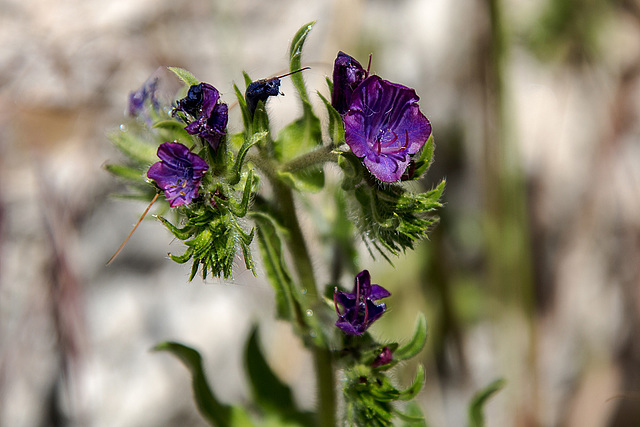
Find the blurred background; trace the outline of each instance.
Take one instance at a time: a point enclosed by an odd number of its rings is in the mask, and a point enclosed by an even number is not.
[[[372,72],[416,89],[422,110],[433,123],[436,146],[435,163],[416,190],[447,179],[440,224],[416,251],[389,264],[362,259],[375,281],[392,291],[389,313],[371,330],[383,340],[409,338],[418,310],[427,314],[430,333],[428,345],[416,362],[396,369],[395,380],[407,385],[419,362],[427,367],[427,386],[418,399],[431,426],[464,426],[467,405],[476,391],[500,377],[507,385],[485,406],[488,426],[640,426],[640,71],[640,2],[636,0],[363,0],[287,1],[69,0],[0,0],[0,277],[0,426],[204,426],[192,404],[188,371],[168,355],[148,352],[159,340],[178,339],[202,350],[212,385],[226,402],[244,402],[248,396],[240,359],[250,324],[260,321],[264,350],[278,373],[294,386],[302,406],[313,407],[313,376],[309,359],[287,327],[274,321],[270,286],[238,266],[233,283],[215,280],[187,282],[188,268],[167,260],[166,252],[183,250],[157,222],[145,220],[116,262],[104,266],[146,206],[109,196],[124,189],[102,166],[121,158],[107,137],[123,120],[129,92],[138,88],[159,66],[180,66],[220,89],[226,102],[233,103],[232,82],[242,83],[242,69],[257,80],[286,69],[289,40],[301,25],[317,19],[302,56],[308,88],[323,91],[338,49],[365,63],[373,51]],[[294,91],[283,82],[285,96],[270,100],[270,110],[288,120],[286,103],[295,103]],[[239,112],[231,110],[231,131],[239,131]]]

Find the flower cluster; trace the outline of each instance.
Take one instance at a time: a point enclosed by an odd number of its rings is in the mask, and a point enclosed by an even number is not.
[[[174,113],[181,112],[187,117],[188,125],[184,128],[190,135],[196,135],[209,143],[215,151],[226,134],[226,128],[228,121],[228,108],[226,104],[220,101],[220,95],[218,90],[210,84],[205,83],[201,83],[190,87],[186,97],[178,101]]]
[[[400,181],[411,161],[411,157],[421,149],[431,134],[431,126],[429,120],[422,114],[417,103],[419,98],[413,89],[387,81],[364,70],[359,62],[340,51],[334,64],[332,104],[343,118],[346,142],[357,157],[362,158],[364,164],[371,174],[381,181],[390,183]]]
[[[379,304],[375,302],[392,294],[381,286],[371,283],[370,273],[366,269],[356,275],[354,288],[352,293],[334,290],[334,302],[336,310],[338,314],[338,320],[336,326],[349,335],[360,335],[364,333],[374,321],[381,317],[386,310],[386,306],[383,302]],[[342,305],[342,310],[337,306]]]

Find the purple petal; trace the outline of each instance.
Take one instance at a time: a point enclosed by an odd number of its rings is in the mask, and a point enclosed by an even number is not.
[[[371,286],[370,299],[374,301],[391,296],[391,293],[383,287],[375,284]]]

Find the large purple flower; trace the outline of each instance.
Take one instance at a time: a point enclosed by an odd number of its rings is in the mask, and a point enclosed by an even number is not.
[[[151,166],[147,173],[148,178],[153,179],[157,184],[164,191],[166,199],[170,202],[171,207],[188,204],[198,196],[198,188],[202,178],[208,169],[207,163],[197,155],[193,153],[183,144],[167,142],[160,145],[156,153],[161,160]]]
[[[363,159],[365,166],[375,177],[384,182],[396,182],[401,178],[411,160],[411,156],[420,150],[431,134],[431,126],[428,119],[422,114],[417,103],[419,98],[413,89],[384,80],[377,76],[369,76],[353,91],[349,109],[343,117],[345,129],[345,140],[355,155]]]
[[[217,89],[208,83],[201,83],[190,87],[186,97],[178,101],[175,111],[181,111],[194,119],[184,128],[189,134],[198,136],[206,140],[216,150],[226,133],[226,128],[228,121],[228,108],[226,104],[220,101],[220,95]]]
[[[368,71],[363,68],[359,62],[352,57],[340,51],[337,56],[336,60],[334,61],[332,99],[332,106],[342,115],[348,111],[351,100],[352,93],[358,86],[368,75]]]
[[[386,309],[386,305],[383,303],[377,304],[376,301],[391,295],[386,289],[381,286],[375,284],[371,285],[370,274],[366,269],[356,275],[354,289],[352,293],[335,290],[334,295],[334,304],[339,317],[335,325],[349,335],[360,335],[366,331],[370,325],[382,315]],[[338,306],[337,305],[342,305],[342,312]]]

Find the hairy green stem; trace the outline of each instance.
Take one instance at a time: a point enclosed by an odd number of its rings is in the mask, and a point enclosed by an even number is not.
[[[279,203],[284,224],[289,232],[286,242],[292,258],[301,288],[306,290],[307,299],[315,304],[321,300],[321,295],[319,295],[309,252],[296,214],[296,210],[291,189],[280,181],[272,180],[276,199]],[[336,411],[334,373],[331,354],[324,344],[319,345],[317,343],[312,346],[317,381],[318,411],[318,427],[334,427],[336,423]],[[315,335],[320,336],[321,331],[317,331]]]
[[[282,170],[286,172],[295,172],[306,168],[312,166],[329,162],[337,162],[338,158],[337,154],[333,152],[333,146],[324,146],[315,150],[297,157],[288,162],[283,166]]]

